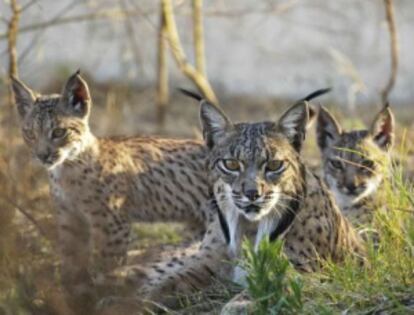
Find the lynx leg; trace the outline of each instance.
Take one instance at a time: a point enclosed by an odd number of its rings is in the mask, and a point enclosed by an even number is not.
[[[89,284],[91,280],[89,272],[91,253],[89,228],[89,224],[86,218],[78,211],[68,209],[64,207],[61,207],[58,212],[57,216],[59,243],[62,261],[61,264],[61,275],[63,284],[69,288],[70,288],[74,285],[85,284]]]

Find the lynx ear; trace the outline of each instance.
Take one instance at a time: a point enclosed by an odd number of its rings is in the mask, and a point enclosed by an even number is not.
[[[299,152],[301,148],[306,135],[306,129],[309,122],[309,107],[308,102],[304,101],[296,104],[289,108],[282,116],[279,120],[278,125],[281,130],[287,137],[295,149]]]
[[[211,148],[218,143],[220,139],[224,136],[226,132],[230,130],[233,126],[231,122],[227,117],[222,110],[205,100],[201,100],[200,117],[204,139],[208,147]]]
[[[318,111],[316,107],[310,104],[308,104],[309,108],[309,118],[308,122],[306,126],[306,129],[309,129],[314,123],[318,114]]]
[[[342,132],[342,130],[339,124],[331,113],[325,108],[322,105],[319,110],[318,118],[317,123],[317,142],[320,149],[322,151],[331,146],[335,140],[339,137]]]
[[[16,78],[11,76],[12,86],[15,102],[16,103],[19,115],[22,118],[24,118],[28,111],[33,105],[35,101],[35,93],[22,82]]]
[[[376,117],[373,122],[370,129],[370,133],[374,140],[380,148],[386,150],[390,149],[394,141],[394,117],[389,107],[387,105]]]
[[[88,86],[85,80],[80,76],[80,72],[78,71],[70,77],[67,82],[63,90],[62,95],[62,105],[64,110],[70,114],[76,116],[83,118],[89,115],[91,104],[91,98]]]

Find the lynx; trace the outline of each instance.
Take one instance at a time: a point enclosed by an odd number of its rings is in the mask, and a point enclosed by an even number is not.
[[[378,192],[384,178],[387,174],[390,166],[390,153],[394,138],[394,118],[390,109],[387,105],[377,115],[368,130],[358,130],[344,131],[333,115],[325,107],[320,107],[317,123],[317,138],[322,157],[323,175],[325,182],[334,195],[337,203],[344,214],[356,225],[363,225],[371,222],[378,197]]]
[[[293,265],[299,270],[307,272],[317,270],[325,259],[340,261],[349,254],[361,257],[365,254],[363,242],[337,207],[332,196],[322,180],[308,170],[301,160],[300,153],[309,120],[309,108],[307,102],[300,102],[289,109],[277,122],[241,123],[233,124],[221,110],[205,101],[201,101],[201,119],[204,138],[208,150],[207,167],[213,191],[208,207],[218,214],[210,219],[206,234],[198,249],[196,245],[162,262],[146,268],[138,267],[130,268],[130,280],[140,285],[139,296],[165,303],[171,302],[167,297],[179,293],[187,293],[201,289],[212,283],[214,277],[232,279],[243,283],[243,271],[226,262],[233,261],[239,257],[241,240],[246,237],[253,239],[256,246],[262,239],[267,238],[272,241],[278,238],[284,239],[284,250]]]
[[[34,92],[17,79],[13,79],[13,88],[24,139],[35,157],[47,170],[49,176],[50,192],[56,206],[56,215],[62,258],[62,268],[64,283],[77,283],[89,277],[91,268],[110,270],[123,260],[129,242],[131,222],[144,221],[149,222],[171,220],[190,223],[200,234],[209,215],[201,210],[203,203],[207,200],[209,188],[204,169],[206,150],[200,142],[191,140],[165,139],[153,137],[107,138],[96,138],[90,130],[88,122],[92,105],[92,101],[88,86],[78,72],[69,78],[60,95],[41,95]]]

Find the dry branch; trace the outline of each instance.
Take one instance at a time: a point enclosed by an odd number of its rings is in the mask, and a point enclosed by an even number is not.
[[[14,148],[14,141],[13,132],[15,124],[14,107],[15,104],[10,77],[18,77],[18,65],[17,48],[16,48],[19,31],[19,22],[21,13],[21,9],[17,0],[11,0],[10,2],[11,16],[8,24],[6,36],[7,36],[8,67],[9,84],[8,93],[8,99],[9,105],[7,108],[7,116],[6,120],[7,126],[5,132],[5,137],[7,142],[8,148]],[[10,213],[6,216],[11,220],[13,219],[15,213],[14,209],[9,209]],[[13,152],[12,149],[6,151],[4,155],[6,156],[8,161]],[[6,163],[6,169],[10,174],[10,163]],[[15,189],[12,188],[11,195],[15,196]],[[7,222],[2,222],[0,223],[4,224]]]
[[[203,24],[202,11],[202,7],[203,3],[202,0],[192,0],[193,12],[193,35],[194,47],[195,63],[197,71],[206,77],[205,62],[205,58],[204,37]]]
[[[162,0],[162,13],[164,17],[166,26],[167,37],[169,42],[172,53],[181,72],[189,78],[193,82],[209,101],[215,104],[218,104],[218,102],[214,92],[206,77],[196,69],[188,62],[183,49],[180,41],[174,16],[172,4],[170,0]]]
[[[140,45],[136,38],[134,34],[134,26],[130,17],[131,16],[127,16],[124,21],[126,34],[128,38],[128,42],[131,46],[131,49],[134,57],[134,61],[136,66],[137,76],[139,73],[141,69],[142,71],[142,63],[143,65],[142,59],[139,52],[141,50],[139,49]],[[126,0],[124,0],[120,2],[121,7],[124,12],[128,12]]]
[[[40,234],[41,235],[47,239],[49,239],[48,233],[46,231],[39,222],[35,219],[33,215],[31,215],[30,211],[25,210],[25,209],[12,200],[12,198],[6,197],[4,197],[3,200],[10,204],[12,206],[20,212],[28,221],[32,223],[35,228],[37,229]]]
[[[19,28],[20,12],[20,8],[16,0],[11,0],[10,6],[12,13],[11,17],[9,21],[7,33],[8,45],[9,62],[9,66],[8,71],[9,77],[18,77],[17,51],[16,46],[17,42],[17,38],[19,31],[18,26]],[[13,98],[10,89],[10,98],[9,98],[11,105],[13,102]]]
[[[160,15],[160,21],[158,39],[157,74],[157,118],[159,126],[163,125],[165,121],[166,107],[168,103],[169,99],[168,75],[167,42],[167,31],[164,16],[161,10]]]
[[[22,7],[20,11],[21,13],[25,11],[38,2],[40,0],[32,0],[30,1],[23,6]]]
[[[397,76],[398,69],[399,57],[398,36],[396,28],[395,17],[393,4],[393,0],[384,0],[386,13],[386,19],[390,36],[391,65],[391,70],[389,78],[387,83],[384,88],[382,92],[382,99],[384,105],[387,102],[389,95],[395,84]]]
[[[110,10],[104,10],[92,13],[83,14],[65,17],[61,17],[59,20],[54,18],[46,21],[35,23],[20,27],[19,33],[34,32],[32,31],[42,30],[49,27],[56,26],[78,22],[90,21],[94,20],[105,19],[123,19],[127,17],[132,17],[152,14],[157,12],[156,11],[144,12],[137,10],[133,10],[125,11],[117,9]],[[7,39],[7,33],[2,33],[4,34],[0,34],[0,40]]]

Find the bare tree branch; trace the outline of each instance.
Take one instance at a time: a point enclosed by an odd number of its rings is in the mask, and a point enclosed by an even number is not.
[[[125,11],[117,9],[111,9],[109,10],[104,10],[96,12],[61,18],[57,20],[53,19],[27,25],[20,27],[19,33],[24,33],[31,32],[54,26],[63,25],[78,22],[90,21],[102,19],[123,19],[127,17],[134,17],[141,16],[148,17],[152,15],[158,14],[157,10],[150,10],[144,12],[140,9]],[[246,9],[236,10],[208,10],[204,12],[204,16],[214,17],[237,18],[253,15],[255,14],[278,15],[290,9],[298,0],[292,0],[287,3],[276,6],[276,7],[257,10]],[[0,34],[0,40],[3,40],[7,39],[7,33]],[[179,15],[189,15],[193,13],[182,11]],[[5,23],[9,23],[4,17],[0,17]],[[135,3],[132,4],[137,7]]]
[[[46,30],[46,28],[45,28],[38,30],[37,34],[33,36],[33,37],[30,42],[25,48],[24,50],[20,52],[18,60],[18,62],[20,65],[23,61],[32,50],[39,41],[42,35]],[[72,2],[62,8],[50,21],[57,21],[65,15],[80,3],[76,0],[73,0]],[[23,9],[20,11],[23,12]]]
[[[38,2],[40,1],[38,0],[32,0],[30,1],[23,6],[22,7],[20,11],[22,12],[20,13],[22,13]]]
[[[137,70],[137,74],[141,71],[143,70],[142,64],[143,65],[142,59],[139,52],[140,52],[140,45],[134,35],[134,26],[131,20],[131,16],[126,16],[124,22],[125,26],[125,30],[128,38],[128,43],[130,44],[131,48],[134,58],[135,65]],[[126,1],[127,0],[122,0],[120,3],[121,7],[124,12],[128,12],[128,7]]]
[[[387,102],[389,95],[395,84],[397,76],[398,70],[399,59],[399,55],[398,36],[396,27],[393,0],[384,0],[386,13],[386,19],[390,36],[391,65],[391,69],[389,79],[382,92],[382,100],[384,104]]]
[[[205,63],[205,56],[203,24],[202,12],[203,0],[192,0],[193,12],[193,31],[194,51],[196,68],[198,72],[205,76],[206,76]]]
[[[34,32],[32,31],[41,30],[53,26],[68,24],[78,22],[88,21],[102,19],[123,19],[127,17],[142,16],[144,13],[138,10],[125,11],[117,9],[113,9],[111,10],[105,10],[92,13],[83,14],[74,16],[64,17],[57,19],[54,18],[50,20],[32,24],[20,27],[19,33]],[[0,34],[0,40],[7,39],[7,33],[2,33],[4,34]],[[156,11],[145,13],[146,14],[156,13]]]
[[[165,121],[166,107],[168,103],[169,99],[168,75],[167,40],[167,30],[164,16],[161,6],[160,15],[160,21],[158,39],[158,43],[157,76],[157,118],[159,126],[163,126]]]
[[[8,43],[9,63],[9,68],[8,72],[10,77],[13,76],[18,77],[17,53],[16,46],[17,42],[17,38],[19,30],[18,30],[20,15],[20,8],[16,0],[11,0],[10,7],[12,11],[12,15],[9,22],[7,34]]]
[[[221,17],[230,18],[237,18],[249,16],[254,15],[279,15],[288,11],[298,3],[298,0],[291,0],[275,5],[277,4],[270,3],[266,6],[258,9],[252,10],[252,8],[240,9],[222,10],[218,9],[214,9],[206,10],[204,13],[205,16]]]
[[[204,95],[208,100],[215,104],[219,104],[218,103],[216,96],[208,80],[187,61],[184,51],[181,44],[177,29],[172,6],[171,0],[162,0],[162,12],[165,20],[167,33],[167,37],[170,45],[171,50],[178,66],[182,73],[188,77],[198,88]]]

